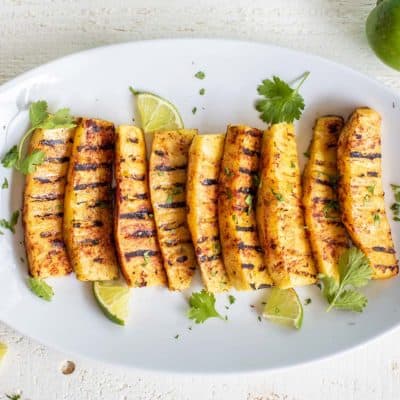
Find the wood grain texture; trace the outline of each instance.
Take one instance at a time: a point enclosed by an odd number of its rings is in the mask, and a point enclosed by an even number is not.
[[[208,0],[112,0],[69,0],[0,0],[0,84],[24,71],[61,56],[96,46],[124,41],[170,37],[223,37],[272,43],[317,54],[347,65],[376,78],[394,89],[400,89],[398,74],[383,65],[373,55],[366,42],[364,31],[364,21],[376,0]],[[0,395],[22,391],[22,399],[41,400],[75,399],[130,400],[210,400],[334,400],[338,399],[397,400],[400,388],[400,329],[359,349],[332,359],[272,374],[232,377],[155,376],[121,369],[60,353],[36,343],[0,323],[0,340],[9,344],[9,352],[0,366]],[[76,370],[70,375],[61,374],[61,364],[65,359],[76,362]]]

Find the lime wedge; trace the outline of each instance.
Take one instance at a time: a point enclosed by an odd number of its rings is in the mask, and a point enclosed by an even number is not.
[[[263,312],[263,316],[275,323],[277,323],[298,329],[301,329],[303,318],[303,309],[299,297],[294,289],[286,289],[272,288]]]
[[[171,103],[165,99],[152,93],[144,92],[134,92],[135,94],[142,129],[146,132],[150,132],[158,130],[170,130],[183,129],[184,127],[183,121],[176,107]]]
[[[125,325],[128,315],[128,310],[130,290],[127,286],[119,282],[107,281],[96,281],[93,285],[94,296],[105,315],[113,322],[120,325]]]
[[[7,352],[8,348],[6,344],[1,342],[0,343],[0,359],[1,361]]]

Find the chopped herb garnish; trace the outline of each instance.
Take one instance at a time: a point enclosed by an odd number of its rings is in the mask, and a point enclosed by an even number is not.
[[[193,107],[192,109],[192,113],[193,115],[196,114],[197,110],[197,107]]]
[[[248,206],[247,213],[249,216],[251,212],[253,207],[253,197],[250,193],[245,199],[245,202]]]
[[[304,301],[304,305],[309,305],[312,301],[312,299],[310,298],[306,298]]]
[[[205,77],[205,73],[202,71],[198,71],[194,76],[198,79],[203,80]]]
[[[192,294],[189,300],[190,307],[187,314],[189,319],[195,320],[195,323],[204,323],[207,319],[216,317],[222,319],[224,318],[219,314],[215,308],[215,304],[216,300],[214,294],[207,291],[204,288],[201,292],[193,293]]]
[[[167,197],[166,203],[167,202],[169,204],[173,202],[173,196],[175,196],[183,193],[184,192],[182,187],[178,186],[180,187],[175,187],[171,189]]]
[[[213,250],[216,255],[218,255],[219,254],[221,249],[220,244],[219,242],[214,242],[213,245]]]
[[[376,184],[369,186],[367,186],[367,188],[368,192],[372,195],[374,195],[375,185]]]
[[[253,184],[256,188],[260,186],[260,178],[258,174],[255,174],[252,176]]]
[[[303,97],[299,93],[300,88],[309,75],[309,72],[305,72],[299,79],[300,81],[296,88],[291,88],[287,83],[276,76],[274,76],[270,79],[263,80],[261,85],[258,86],[257,90],[259,95],[263,96],[263,99],[258,100],[256,103],[256,109],[261,113],[260,117],[264,122],[273,124],[281,122],[291,123],[295,120],[299,119],[305,106]]]
[[[3,189],[7,189],[9,188],[9,184],[7,179],[5,176],[3,183],[1,187]]]
[[[398,185],[392,184],[391,186],[394,194],[395,200],[395,204],[394,202],[391,206],[391,210],[393,211],[393,217],[394,221],[399,222],[400,220],[400,185]]]
[[[232,214],[232,218],[233,222],[237,224],[237,218],[236,214]]]
[[[179,338],[179,334],[178,334],[174,336],[174,339],[178,339]]]
[[[306,158],[310,158],[310,151],[308,150],[303,153],[303,154]]]
[[[334,218],[336,217],[335,212],[339,211],[339,204],[337,200],[332,200],[332,199],[323,207],[323,211],[325,218]]]
[[[228,298],[229,302],[231,305],[235,303],[236,299],[233,295],[229,295]]]
[[[227,167],[225,167],[224,170],[225,174],[229,177],[233,176],[235,174]]]
[[[273,188],[271,188],[271,192],[277,200],[281,202],[285,200],[284,199],[282,195],[282,194],[275,192]]]
[[[206,94],[205,93],[205,89],[203,88],[202,88],[199,90],[199,94],[202,95]]]
[[[19,217],[20,213],[17,209],[12,215],[10,221],[3,219],[0,220],[0,227],[10,230],[11,232],[15,234],[15,227],[18,222]]]
[[[150,251],[146,251],[143,253],[143,257],[144,261],[142,265],[144,267],[148,265],[150,261]]]
[[[28,278],[28,285],[32,292],[42,299],[50,302],[54,294],[52,287],[47,284],[44,280],[41,280],[37,278]]]
[[[292,160],[290,163],[290,168],[295,168],[295,164]]]
[[[373,220],[375,224],[379,224],[380,222],[380,215],[377,213],[376,212],[373,216]]]
[[[232,190],[231,192],[230,188],[226,188],[226,194],[228,198],[228,199],[232,199],[233,195],[232,197]]]
[[[260,323],[262,320],[261,316],[258,316],[257,318]]]
[[[7,394],[5,395],[7,399],[12,400],[19,400],[21,399],[21,395],[19,394]]]

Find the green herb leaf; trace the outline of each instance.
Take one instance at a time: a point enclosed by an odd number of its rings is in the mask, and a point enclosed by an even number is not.
[[[206,94],[205,93],[205,89],[203,88],[202,88],[199,90],[199,94],[202,95]]]
[[[44,280],[41,280],[37,278],[30,278],[32,277],[28,278],[28,285],[32,292],[38,296],[39,297],[46,301],[51,301],[52,298],[54,294],[52,287],[47,284]]]
[[[236,299],[233,295],[229,295],[228,298],[229,302],[231,305],[235,303]]]
[[[15,166],[18,160],[18,150],[16,145],[15,145],[5,154],[1,161],[2,165],[6,168],[11,168]]]
[[[9,187],[8,179],[5,177],[3,183],[1,187],[3,189],[8,189]]]
[[[311,304],[312,300],[311,298],[306,298],[304,301],[304,305],[308,305]]]
[[[327,311],[329,311],[333,308],[361,312],[367,304],[367,299],[363,294],[353,289],[362,287],[366,285],[372,277],[372,269],[369,261],[363,252],[355,247],[352,247],[343,253],[339,260],[338,267],[340,279],[338,283],[334,278],[321,274],[319,276],[324,286],[322,294],[326,297],[329,304]]]
[[[374,195],[375,185],[376,184],[369,186],[367,186],[367,188],[368,192],[372,195]]]
[[[325,218],[333,218],[337,217],[337,213],[339,210],[339,204],[337,200],[332,200],[332,199],[323,207],[323,211]]]
[[[197,107],[193,107],[192,112],[193,115],[196,114],[197,110]]]
[[[227,167],[225,167],[224,170],[225,174],[229,177],[233,176],[235,174]]]
[[[23,159],[20,164],[18,168],[20,172],[26,175],[32,173],[36,170],[37,165],[39,165],[43,163],[46,157],[45,153],[42,151],[36,149],[30,154]]]
[[[380,223],[380,215],[377,213],[376,212],[373,216],[373,220],[375,224],[379,225]]]
[[[203,80],[205,77],[205,73],[202,71],[198,71],[194,76],[198,79]]]
[[[400,185],[398,185],[392,184],[391,186],[394,194],[395,200],[395,204],[394,202],[391,206],[391,210],[393,211],[393,217],[394,221],[400,221]]]
[[[271,192],[277,200],[281,202],[285,200],[284,199],[282,195],[282,194],[275,192],[273,188],[271,188]]]
[[[210,293],[204,289],[200,292],[192,293],[189,302],[190,307],[187,314],[188,318],[193,320],[197,323],[204,323],[207,319],[216,317],[222,319],[224,318],[219,314],[215,308],[215,304],[216,300],[214,294]]]
[[[310,73],[306,72],[299,78],[301,79],[297,87],[293,89],[285,82],[276,76],[273,76],[272,80],[268,79],[264,80],[261,85],[258,86],[257,90],[260,95],[264,97],[256,102],[256,109],[261,113],[260,117],[264,122],[273,124],[281,122],[286,122],[291,123],[295,120],[299,119],[305,106],[303,97],[298,93],[301,86]]]
[[[19,400],[21,399],[21,395],[19,394],[7,394],[5,395],[7,399],[12,400]]]
[[[249,195],[247,195],[245,199],[245,203],[248,205],[247,214],[248,215],[250,215],[251,212],[253,207],[253,197],[250,193]]]
[[[19,217],[20,213],[17,209],[16,211],[14,211],[11,217],[10,221],[3,219],[0,220],[0,227],[10,230],[11,232],[15,234],[15,227],[18,222]]]
[[[129,86],[129,91],[135,96],[139,94],[140,92],[135,90],[132,86]]]

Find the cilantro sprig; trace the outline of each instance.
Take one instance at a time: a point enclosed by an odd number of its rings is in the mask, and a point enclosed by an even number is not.
[[[189,299],[189,303],[190,307],[187,313],[188,318],[194,320],[196,324],[203,323],[208,319],[211,318],[216,318],[225,319],[216,311],[215,304],[216,300],[214,294],[207,291],[204,288],[201,292],[197,292],[193,293]]]
[[[323,284],[323,294],[326,298],[329,304],[327,311],[328,312],[333,308],[358,312],[362,312],[367,304],[367,299],[365,295],[354,289],[367,285],[372,276],[372,269],[369,261],[362,251],[355,247],[352,247],[343,253],[338,262],[339,276],[339,282],[332,277],[321,274],[319,276]]]
[[[54,296],[54,292],[51,286],[47,284],[44,280],[39,279],[30,277],[29,279],[28,277],[28,285],[32,292],[37,296],[41,298],[46,301],[51,301],[52,297]]]
[[[260,117],[264,122],[274,124],[282,122],[292,123],[295,120],[299,119],[305,106],[303,97],[299,93],[300,88],[311,72],[305,72],[299,79],[301,80],[295,88],[290,87],[288,83],[276,76],[273,76],[272,79],[267,79],[263,80],[261,85],[258,86],[257,91],[264,98],[257,101],[255,106],[256,110],[260,112]]]
[[[19,210],[17,210],[13,212],[13,213],[10,220],[9,221],[5,219],[0,219],[0,227],[6,229],[10,230],[14,235],[15,233],[15,226],[17,225],[20,213]],[[0,231],[1,232],[0,234],[4,233]]]
[[[24,144],[33,131],[40,128],[43,129],[70,128],[76,126],[74,117],[70,115],[68,107],[60,109],[53,114],[48,113],[48,105],[46,101],[41,100],[31,103],[29,110],[30,127],[26,133],[23,136],[18,145],[13,146],[5,155],[2,160],[2,165],[6,168],[14,168],[26,175],[35,171],[37,165],[39,165],[43,163],[45,159],[45,153],[39,150],[35,150],[23,158],[23,152]]]

